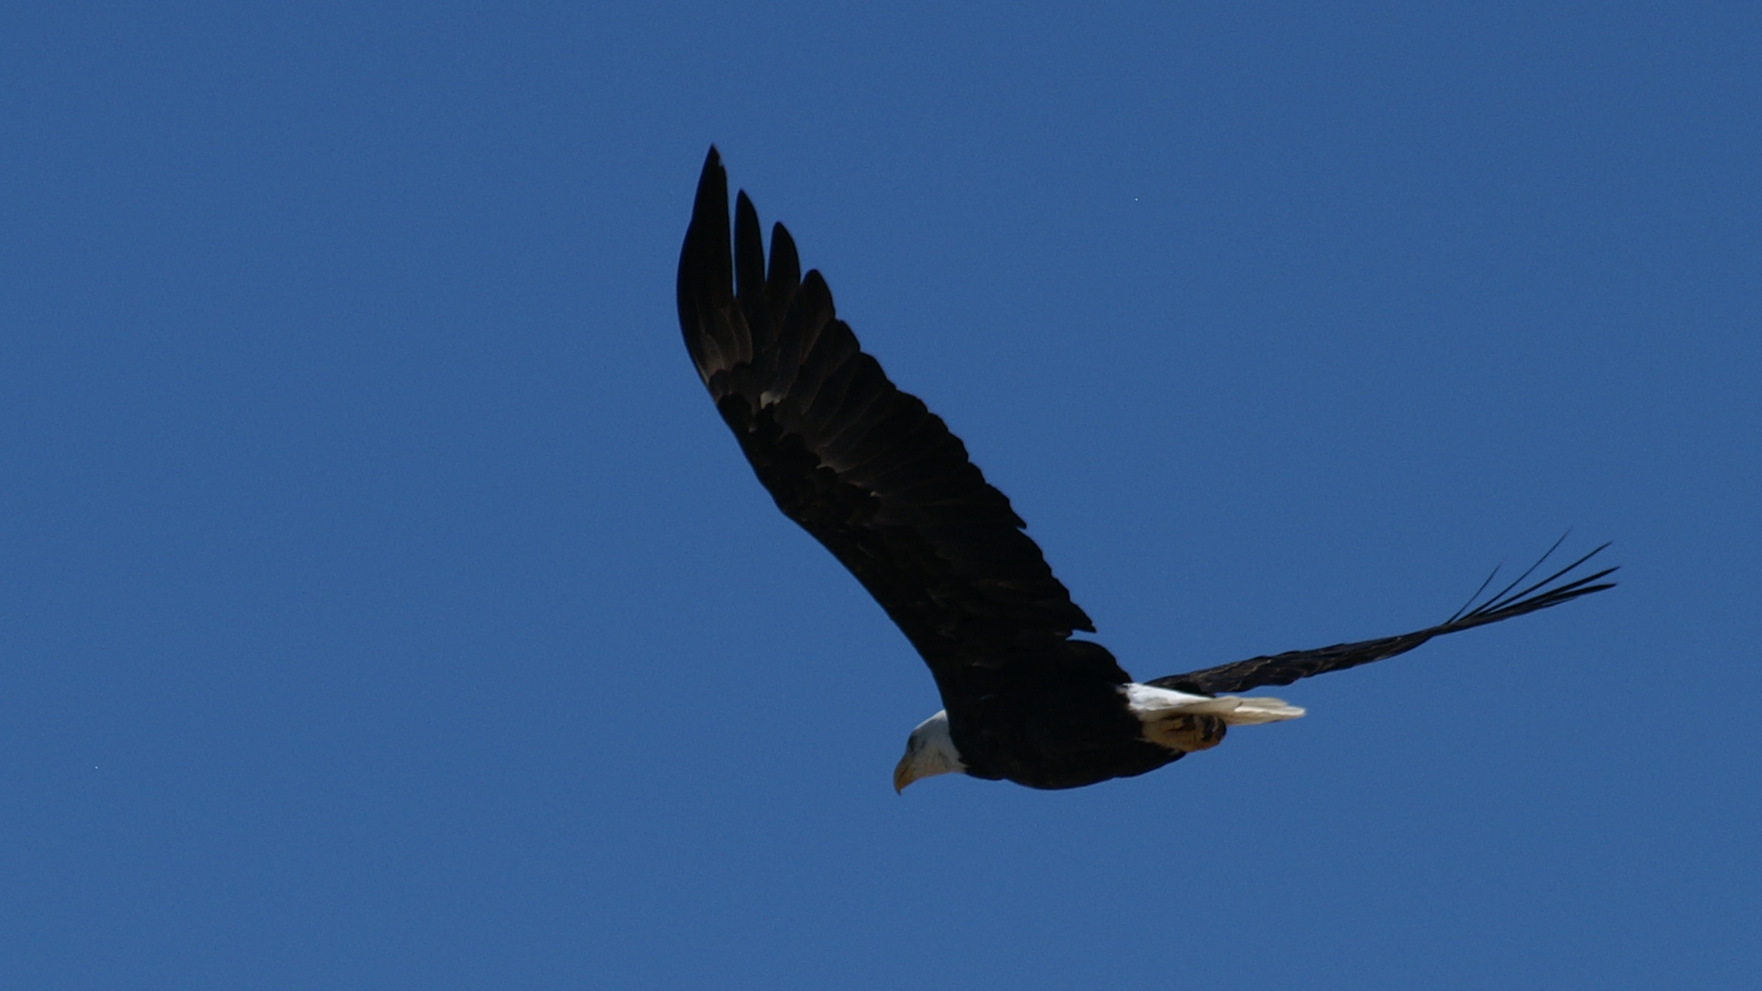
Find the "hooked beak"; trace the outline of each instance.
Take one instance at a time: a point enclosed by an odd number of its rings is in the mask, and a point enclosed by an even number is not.
[[[893,783],[897,795],[903,793],[903,789],[918,778],[913,772],[911,761],[912,755],[908,752],[898,763],[893,774]]]

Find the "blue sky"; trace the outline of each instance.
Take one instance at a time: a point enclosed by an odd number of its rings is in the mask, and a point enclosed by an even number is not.
[[[258,5],[11,4],[0,19],[0,986],[24,988],[1057,988],[1222,982],[1236,988],[1740,987],[1757,972],[1762,514],[1761,15],[1753,4],[1023,5]],[[939,706],[928,673],[852,578],[769,503],[704,395],[677,336],[672,277],[699,166],[713,140],[766,221],[784,220],[870,352],[960,434],[1127,668],[1141,677],[1419,627],[1449,615],[1497,562],[1524,565],[1570,526],[1569,550],[1613,539],[1619,590],[1280,691],[1310,716],[1233,734],[1225,746],[1146,777],[1057,794],[946,776],[894,796],[888,778],[910,728]]]

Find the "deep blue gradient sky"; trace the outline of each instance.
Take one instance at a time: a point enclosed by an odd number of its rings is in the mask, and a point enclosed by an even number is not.
[[[1118,4],[1099,12],[1021,3],[522,5],[94,5],[10,3],[0,13],[0,981],[5,988],[1621,988],[1754,986],[1762,905],[1762,617],[1762,9],[1753,4]],[[1614,539],[1618,591],[1280,691],[1310,717],[1235,733],[1223,747],[1146,777],[1057,794],[947,776],[894,796],[888,778],[910,728],[940,705],[923,665],[856,583],[762,493],[689,367],[674,317],[673,273],[699,167],[712,140],[764,217],[787,223],[869,351],[962,436],[1126,666],[1140,677],[1414,628],[1448,616],[1498,561],[1523,566],[1570,526],[1569,551]]]

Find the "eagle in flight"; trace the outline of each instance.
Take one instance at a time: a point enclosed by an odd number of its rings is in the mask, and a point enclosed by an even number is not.
[[[794,241],[781,223],[773,227],[768,263],[757,213],[744,191],[737,199],[731,240],[726,172],[713,146],[704,165],[678,268],[677,302],[685,343],[699,375],[757,475],[783,513],[821,542],[868,590],[928,664],[945,708],[913,729],[893,778],[896,791],[923,777],[952,772],[1046,789],[1070,788],[1150,771],[1221,742],[1229,727],[1299,718],[1305,711],[1276,698],[1234,694],[1394,657],[1437,637],[1531,613],[1612,587],[1613,567],[1580,576],[1577,572],[1601,547],[1541,579],[1525,584],[1543,561],[1483,601],[1490,579],[1458,614],[1435,626],[1390,637],[1259,657],[1150,680],[1135,682],[1103,645],[1072,637],[1095,627],[1052,572],[1008,501],[971,462],[962,443],[922,401],[898,389],[835,313],[831,294],[819,271],[802,274]]]

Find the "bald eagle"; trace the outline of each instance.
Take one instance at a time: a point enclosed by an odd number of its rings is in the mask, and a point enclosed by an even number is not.
[[[1136,683],[1102,645],[1072,636],[1095,629],[1047,564],[1004,494],[987,483],[961,443],[921,401],[895,387],[835,313],[831,293],[818,271],[801,274],[795,242],[780,223],[773,227],[768,266],[757,213],[744,191],[738,195],[731,244],[726,173],[713,146],[702,171],[679,265],[676,296],[684,339],[696,369],[760,480],[782,511],[824,545],[868,590],[928,664],[945,707],[913,730],[893,778],[896,791],[926,776],[952,772],[1046,789],[1069,788],[1144,773],[1220,743],[1229,727],[1292,719],[1305,713],[1279,699],[1232,694],[1390,658],[1436,637],[1526,614],[1612,587],[1609,568],[1579,577],[1576,572],[1602,546],[1540,580],[1524,585],[1542,562],[1483,601],[1491,577],[1458,613],[1439,625],[1392,637],[1265,656]]]

